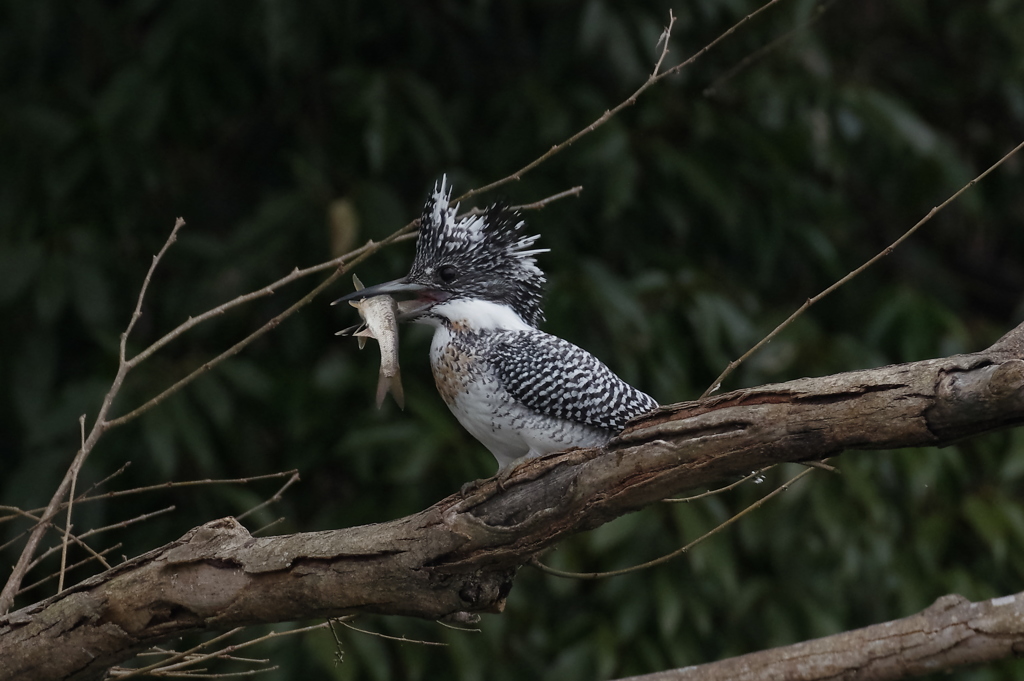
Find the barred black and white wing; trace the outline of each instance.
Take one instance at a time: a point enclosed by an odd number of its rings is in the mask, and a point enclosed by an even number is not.
[[[497,336],[487,357],[503,387],[516,401],[541,414],[618,432],[622,430],[630,419],[655,409],[658,405],[654,399],[623,381],[604,364],[590,353],[569,342],[538,330],[502,332]]]

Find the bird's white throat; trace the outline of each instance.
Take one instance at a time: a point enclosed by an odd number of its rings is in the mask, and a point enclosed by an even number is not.
[[[475,332],[501,330],[527,330],[533,328],[528,324],[509,306],[489,301],[474,299],[454,299],[437,304],[432,307],[428,316],[422,319],[423,322],[438,326],[442,322],[434,316],[441,316],[453,323],[465,327],[466,331]]]

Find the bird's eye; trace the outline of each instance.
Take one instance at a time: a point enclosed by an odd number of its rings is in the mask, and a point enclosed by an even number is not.
[[[455,267],[451,265],[443,265],[437,269],[437,274],[441,281],[445,283],[449,283],[454,280],[457,274],[457,271]]]

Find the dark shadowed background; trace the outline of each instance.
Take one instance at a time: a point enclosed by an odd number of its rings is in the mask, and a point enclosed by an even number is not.
[[[416,217],[434,180],[446,172],[458,193],[508,175],[625,98],[647,77],[670,7],[677,17],[669,63],[690,55],[759,5],[747,0],[532,2],[186,1],[5,1],[0,14],[0,505],[44,506],[78,447],[80,413],[93,418],[116,369],[117,345],[150,262],[180,214],[189,223],[159,268],[129,348],[138,351],[187,318],[303,267],[327,260],[345,239],[379,239]],[[583,194],[527,216],[549,253],[539,258],[550,279],[545,329],[578,343],[663,403],[696,398],[719,372],[805,300],[869,258],[1024,137],[1024,4],[1006,1],[785,0],[741,29],[686,71],[648,91],[635,106],[526,177],[478,201],[531,202],[580,183]],[[912,614],[947,592],[978,599],[1019,591],[1024,572],[1024,434],[1018,429],[944,449],[843,455],[841,477],[817,474],[683,559],[642,573],[590,584],[521,571],[504,614],[484,616],[480,633],[462,633],[419,621],[365,617],[357,625],[398,636],[448,642],[437,649],[344,631],[342,663],[327,632],[279,640],[256,653],[282,666],[264,679],[601,679],[698,663]],[[428,329],[406,329],[401,341],[407,408],[373,408],[378,353],[332,334],[356,320],[355,310],[327,306],[351,287],[346,280],[238,356],[136,421],[106,435],[77,483],[80,490],[132,462],[106,489],[300,469],[302,482],[247,524],[252,530],[283,516],[273,533],[335,528],[396,518],[423,508],[496,467],[492,458],[451,416],[433,387],[427,360]],[[804,316],[726,382],[725,389],[982,349],[1024,318],[1024,158],[1014,158],[887,259]],[[612,569],[652,559],[714,526],[797,470],[793,466],[721,498],[645,510],[566,542],[543,560],[564,569]],[[175,505],[176,511],[93,539],[97,549],[123,541],[115,556],[131,556],[175,539],[200,522],[244,511],[274,492],[276,481],[245,486],[200,487],[82,504],[74,513],[77,532]],[[254,330],[314,286],[315,276],[201,326],[156,355],[131,377],[113,412],[123,414]],[[388,249],[357,270],[367,284],[403,275],[412,259],[411,242]],[[953,675],[972,680],[1021,678],[1024,666],[1012,662]],[[19,598],[19,607],[54,592],[53,582]],[[0,551],[4,580],[21,546]],[[0,542],[13,538],[26,524],[4,522]],[[758,51],[808,21],[812,24],[767,52]],[[27,584],[53,570],[52,560],[30,575]]]

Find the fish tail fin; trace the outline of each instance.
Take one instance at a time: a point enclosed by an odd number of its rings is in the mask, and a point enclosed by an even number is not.
[[[393,376],[388,377],[381,371],[379,378],[376,395],[376,405],[379,410],[383,403],[386,394],[390,391],[399,407],[403,410],[405,402],[400,370],[396,370]]]

